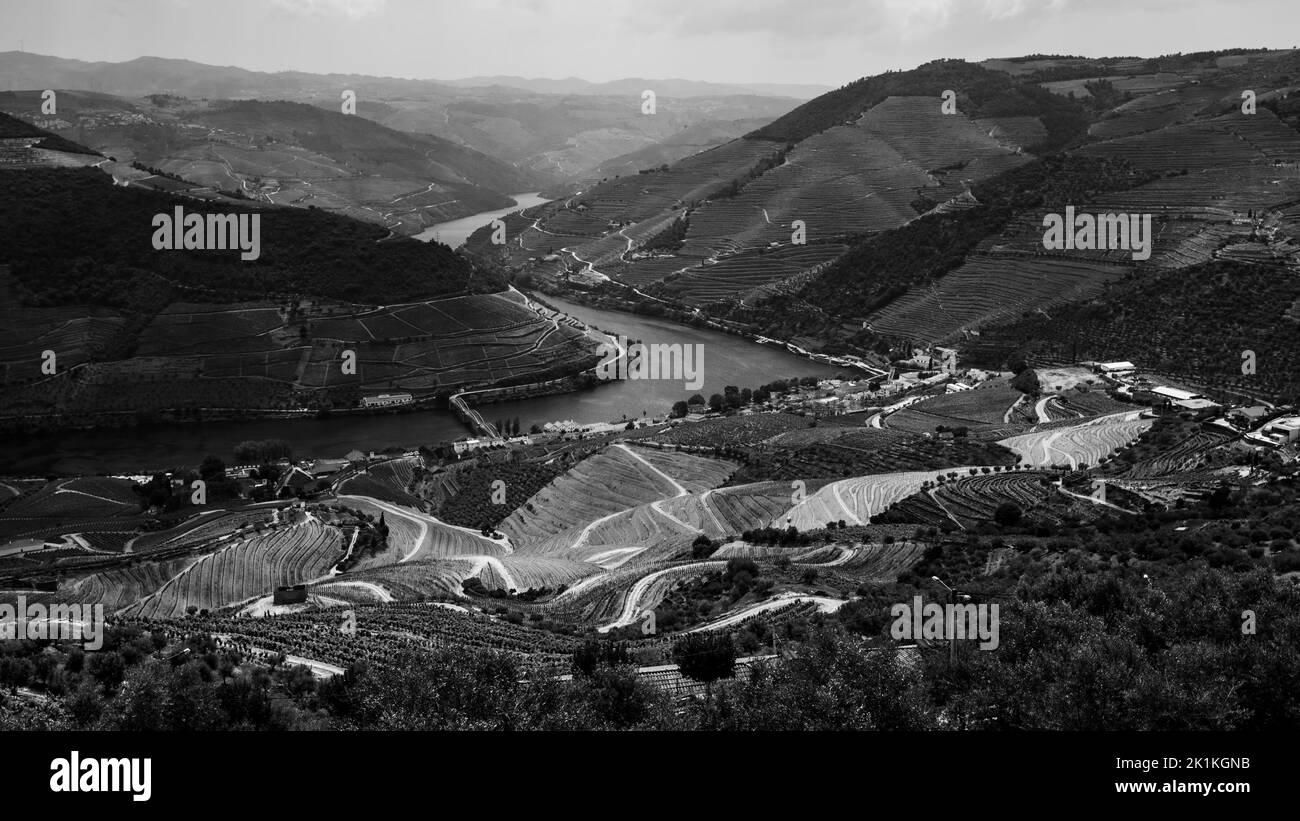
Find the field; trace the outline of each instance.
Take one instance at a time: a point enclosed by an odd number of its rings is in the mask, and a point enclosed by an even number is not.
[[[827,442],[805,445],[795,444],[778,448],[774,447],[750,455],[743,467],[731,478],[731,484],[742,484],[761,480],[808,481],[843,478],[872,473],[892,473],[952,468],[961,465],[1010,465],[1016,462],[1015,454],[999,445],[970,438],[945,439],[910,435],[887,429],[861,428]]]
[[[8,389],[2,412],[42,415],[201,408],[286,409],[337,402],[346,407],[359,401],[359,394],[404,391],[420,396],[472,385],[477,386],[554,371],[573,372],[590,362],[593,345],[576,329],[549,321],[504,295],[477,295],[372,308],[308,300],[224,305],[171,304],[143,328],[130,358],[94,362],[73,372],[71,368],[93,355],[99,360],[121,320],[94,316],[73,322],[77,309],[57,309],[58,339],[32,324],[44,309],[24,312],[12,325],[23,332],[9,344],[0,335],[0,378],[38,377],[43,349],[58,353],[58,374]],[[344,351],[356,353],[356,374],[343,373]]]
[[[1052,257],[1045,254],[1029,258],[972,255],[963,265],[950,272],[928,288],[915,288],[868,318],[868,326],[881,334],[935,343],[957,338],[964,331],[972,331],[1001,320],[1018,318],[1024,313],[1041,309],[1050,311],[1054,305],[1082,300],[1100,292],[1106,283],[1121,278],[1129,269],[1122,265]]]
[[[966,427],[972,435],[1007,430],[1014,427],[1007,418],[1009,410],[1024,395],[1019,391],[1004,383],[984,386],[971,390],[946,394],[912,404],[886,417],[883,424],[890,429],[911,433],[934,433],[937,427]]]
[[[1023,434],[1002,440],[998,442],[1021,456],[1025,464],[1037,467],[1066,466],[1077,469],[1080,465],[1096,466],[1101,459],[1113,455],[1115,451],[1133,441],[1152,424],[1151,420],[1138,418],[1138,411],[1134,411],[1097,418],[1079,425]]]
[[[743,416],[708,419],[675,426],[667,432],[653,437],[653,441],[669,444],[702,447],[754,445],[786,432],[804,429],[809,426],[810,420],[795,414],[777,413],[773,414],[766,413]]]
[[[0,385],[41,376],[42,352],[50,349],[57,354],[56,364],[64,369],[103,355],[115,345],[127,321],[119,312],[105,307],[83,306],[48,307],[39,308],[23,305],[14,291],[11,272],[7,265],[0,265]]]
[[[4,511],[4,517],[34,518],[49,517],[98,517],[129,516],[140,512],[140,498],[130,490],[132,482],[102,477],[83,477],[52,482],[38,491],[15,500]]]
[[[276,520],[278,515],[274,509],[265,507],[247,509],[230,513],[204,511],[178,526],[166,530],[143,533],[129,544],[129,553],[142,554],[158,550],[198,546],[212,541],[234,537],[252,530],[258,530]]]
[[[882,512],[894,503],[920,490],[923,483],[936,481],[937,477],[951,471],[935,470],[861,476],[830,483],[791,508],[785,514],[773,518],[770,526],[782,528],[788,524],[803,530],[819,529],[829,523],[842,520],[851,525],[868,523],[871,517]],[[953,468],[959,473],[965,473],[969,468]]]
[[[536,550],[555,551],[565,547],[551,538],[576,527],[584,527],[576,541],[583,544],[595,523],[641,504],[706,489],[721,483],[732,470],[728,463],[681,454],[662,454],[649,450],[615,446],[587,459],[534,494],[524,506],[507,517],[501,527],[519,551],[528,552]]]
[[[378,521],[382,515],[389,529],[388,548],[382,553],[363,558],[355,569],[362,569],[395,562],[407,562],[417,559],[453,558],[463,556],[498,556],[508,552],[502,545],[485,538],[476,532],[447,524],[430,515],[389,503],[357,496],[342,495],[337,498],[344,507],[358,510]]]
[[[454,598],[461,595],[461,582],[472,574],[474,562],[467,559],[424,559],[398,564],[390,564],[359,571],[351,571],[332,580],[313,585],[312,590],[325,595],[345,598],[350,601],[383,601],[385,595],[399,601],[410,601],[425,598]]]
[[[1300,160],[1300,143],[1295,134],[1270,111],[1261,107],[1253,117],[1236,113],[1208,120],[1173,126],[1129,137],[1123,137],[1085,147],[1079,153],[1100,156],[1120,156],[1137,166],[1161,172],[1226,168],[1256,164],[1294,163]]]
[[[193,616],[185,620],[186,628],[225,637],[236,646],[299,655],[344,667],[358,661],[374,664],[391,663],[405,646],[436,647],[451,644],[525,654],[532,662],[562,661],[560,654],[572,653],[580,644],[577,639],[515,625],[480,614],[473,614],[430,603],[398,603],[355,607],[356,634],[347,636],[338,631],[338,614],[323,610],[254,619],[212,615]]]
[[[248,537],[199,558],[149,595],[125,610],[127,615],[155,618],[180,617],[191,604],[201,609],[218,609],[253,597],[272,593],[274,586],[302,583],[323,575],[340,559],[344,548],[339,530],[309,519],[293,525],[283,525],[266,533]]]
[[[964,476],[928,491],[921,491],[897,502],[880,520],[890,522],[912,522],[936,527],[948,520],[964,526],[992,521],[994,512],[1001,503],[1009,501],[1014,502],[1024,512],[1041,504],[1054,493],[1043,482],[1055,480],[1048,473],[1016,471],[1012,472]]]
[[[848,246],[835,243],[822,243],[813,245],[785,245],[781,248],[748,251],[720,259],[714,264],[688,268],[666,282],[663,288],[665,293],[690,305],[702,306],[776,283],[803,273],[816,270],[838,257]]]

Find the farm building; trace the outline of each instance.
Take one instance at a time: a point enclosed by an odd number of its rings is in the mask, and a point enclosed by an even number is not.
[[[1126,361],[1118,361],[1114,362],[1098,363],[1097,368],[1098,372],[1108,374],[1115,374],[1134,371],[1136,367],[1133,363]]]
[[[1228,415],[1233,423],[1239,428],[1253,428],[1261,423],[1266,419],[1270,412],[1268,407],[1260,405],[1248,407],[1240,407],[1232,409]]]
[[[1177,401],[1183,401],[1204,398],[1203,395],[1180,389],[1164,386],[1159,386],[1152,389],[1152,393],[1170,400]]]
[[[295,466],[282,477],[278,484],[279,491],[283,491],[286,488],[293,490],[305,489],[314,483],[317,480],[311,474]]]
[[[358,450],[354,449],[347,454],[345,458],[350,463],[364,462],[367,459],[366,455]]]
[[[1300,416],[1288,416],[1274,420],[1264,427],[1263,434],[1271,439],[1280,443],[1293,443],[1300,439]]]
[[[312,464],[310,468],[310,473],[314,476],[318,477],[332,474],[337,472],[345,467],[349,464],[349,460],[345,459],[317,459]]]
[[[1210,400],[1202,398],[1194,398],[1183,400],[1175,400],[1171,404],[1178,409],[1192,412],[1196,418],[1203,418],[1214,415],[1220,410],[1222,406]]]

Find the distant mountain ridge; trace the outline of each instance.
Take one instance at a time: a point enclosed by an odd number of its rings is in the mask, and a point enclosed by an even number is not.
[[[699,149],[693,145],[682,146],[677,138],[685,130],[700,127],[696,134],[721,134],[720,143],[736,135],[734,123],[749,120],[748,129],[780,117],[802,101],[825,91],[821,87],[772,84],[723,84],[669,80],[630,79],[600,84],[582,80],[536,81],[537,88],[520,87],[534,82],[511,77],[471,78],[466,85],[429,80],[348,74],[315,74],[301,71],[263,72],[178,59],[143,57],[121,63],[93,62],[11,51],[0,53],[0,91],[29,92],[47,89],[115,95],[131,102],[163,94],[195,101],[248,99],[305,103],[338,112],[343,92],[355,92],[356,114],[398,131],[432,135],[488,155],[527,174],[542,175],[544,182],[495,192],[510,193],[538,189],[544,184],[590,179],[599,165],[622,155],[649,149],[660,161],[675,161]],[[655,116],[642,115],[641,93],[650,87],[660,98]],[[470,178],[471,182],[494,189],[492,182]]]
[[[804,100],[811,99],[832,90],[832,87],[815,84],[751,83],[722,83],[676,79],[658,79],[628,78],[598,83],[575,77],[559,79],[541,78],[526,78],[510,75],[493,75],[438,81],[445,85],[461,88],[501,86],[522,89],[541,93],[606,95],[611,94],[639,94],[646,89],[654,90],[658,96],[679,97],[738,95],[780,96]]]

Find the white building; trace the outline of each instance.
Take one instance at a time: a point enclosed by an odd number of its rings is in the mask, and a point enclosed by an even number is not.
[[[1113,374],[1132,371],[1136,370],[1136,366],[1132,363],[1127,361],[1116,361],[1118,362],[1099,363],[1098,367],[1101,373]]]
[[[1265,436],[1280,442],[1288,444],[1300,440],[1300,416],[1290,416],[1276,419],[1266,424],[1262,431]]]
[[[399,393],[397,394],[382,394],[372,397],[364,397],[362,401],[364,407],[377,407],[397,405],[409,403],[414,399],[410,393]]]
[[[1159,386],[1152,389],[1152,393],[1177,401],[1185,401],[1195,399],[1204,398],[1199,394],[1180,389],[1164,386]]]

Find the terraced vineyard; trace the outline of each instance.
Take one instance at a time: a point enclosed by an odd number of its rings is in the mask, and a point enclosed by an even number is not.
[[[533,556],[511,555],[500,559],[501,564],[514,582],[514,587],[520,591],[545,588],[552,590],[572,583],[601,571],[600,567],[590,563],[550,556]],[[495,586],[508,587],[504,584],[492,585],[485,576],[484,583],[490,589]]]
[[[499,556],[508,552],[507,548],[472,531],[443,523],[434,517],[403,507],[360,497],[342,495],[337,498],[345,507],[358,510],[378,521],[382,516],[389,529],[388,546],[384,552],[363,557],[354,569],[359,570],[391,563],[475,555]]]
[[[991,521],[998,506],[1006,501],[1014,502],[1024,512],[1043,503],[1053,492],[1044,483],[1045,479],[1053,480],[1049,474],[1031,471],[1015,472],[959,478],[956,482],[948,482],[929,493],[918,494],[929,500],[939,512],[941,517],[948,517],[966,526]],[[932,516],[927,518],[904,519],[925,524],[935,524]]]
[[[372,602],[381,601],[383,592],[400,601],[409,601],[427,598],[453,598],[461,596],[461,582],[473,574],[475,562],[469,559],[422,559],[399,564],[390,564],[344,574],[333,580],[314,585],[311,590],[329,596],[342,597],[349,601]]]
[[[144,533],[129,544],[131,553],[142,554],[157,550],[197,546],[219,539],[228,538],[271,523],[277,517],[273,508],[261,507],[231,512],[217,511],[205,511],[176,527],[160,531]]]
[[[1123,265],[1039,256],[1032,258],[1012,258],[973,255],[968,261],[927,288],[914,289],[867,319],[869,326],[880,334],[931,343],[937,343],[958,338],[963,331],[972,331],[1001,320],[1018,318],[1024,313],[1041,309],[1049,311],[1055,305],[1082,300],[1101,292],[1106,283],[1121,279],[1129,269]]]
[[[681,454],[663,454],[648,450],[615,446],[585,460],[535,494],[524,506],[507,517],[501,528],[520,552],[561,549],[562,543],[550,538],[576,527],[587,528],[599,520],[648,502],[670,498],[685,490],[704,490],[725,480],[731,469],[727,463]]]
[[[1201,467],[1207,454],[1235,438],[1234,434],[1221,428],[1199,424],[1173,444],[1159,444],[1155,453],[1132,462],[1123,476],[1130,479],[1150,479],[1169,476],[1178,476]],[[1127,463],[1129,459],[1124,459],[1121,463]]]
[[[146,561],[85,576],[60,589],[57,595],[62,600],[103,605],[106,613],[115,613],[149,596],[161,588],[169,581],[198,560],[192,556],[158,561]]]
[[[788,524],[803,530],[811,530],[825,527],[827,523],[843,520],[850,525],[868,523],[873,516],[882,512],[894,503],[920,490],[923,483],[936,481],[937,477],[951,471],[935,470],[861,476],[830,483],[787,511],[784,515],[773,518],[771,526],[784,527]],[[953,468],[960,474],[966,472],[969,467]]]
[[[97,517],[128,516],[140,512],[140,497],[130,490],[132,482],[102,477],[82,477],[53,482],[34,493],[26,495],[12,502],[4,511],[5,517],[26,518],[65,517]]]
[[[690,305],[702,306],[785,280],[823,265],[838,257],[848,246],[836,243],[822,243],[810,245],[790,245],[770,250],[749,251],[724,258],[713,264],[687,268],[664,285],[661,292]]]
[[[911,433],[934,433],[938,427],[966,427],[973,434],[990,433],[1014,430],[1014,426],[1005,421],[1009,410],[1023,396],[1021,392],[1005,384],[985,386],[972,390],[941,395],[915,403],[888,416],[883,423],[890,429]]]
[[[1209,120],[1177,125],[1129,137],[1123,137],[1079,149],[1082,154],[1100,156],[1120,156],[1137,166],[1161,172],[1247,166],[1257,163],[1275,164],[1300,162],[1300,145],[1295,134],[1270,111],[1261,107],[1255,115],[1231,114]]]
[[[734,445],[741,446],[757,444],[783,433],[807,428],[810,422],[806,417],[785,413],[752,414],[742,418],[709,419],[675,426],[666,432],[655,436],[652,441],[669,444],[705,447]]]
[[[172,618],[182,616],[190,604],[202,609],[216,609],[256,596],[268,594],[278,585],[302,583],[323,575],[340,559],[344,548],[340,531],[311,519],[298,524],[281,527],[270,532],[245,539],[199,558],[140,602],[126,609],[128,615],[155,618]]]
[[[1023,459],[1025,464],[1037,467],[1065,466],[1076,468],[1082,465],[1095,466],[1103,458],[1111,455],[1118,449],[1137,439],[1140,434],[1151,426],[1152,420],[1139,418],[1135,411],[1097,418],[1079,425],[1029,433],[1001,440],[999,444],[1011,449]]]
[[[429,603],[396,603],[355,607],[356,634],[346,636],[338,630],[338,614],[325,610],[254,619],[211,615],[190,617],[174,624],[186,633],[203,633],[222,636],[236,645],[276,653],[293,654],[344,667],[359,661],[374,664],[391,663],[404,648],[458,645],[523,654],[536,662],[564,662],[579,645],[578,639],[518,626],[480,614],[472,614]]]

